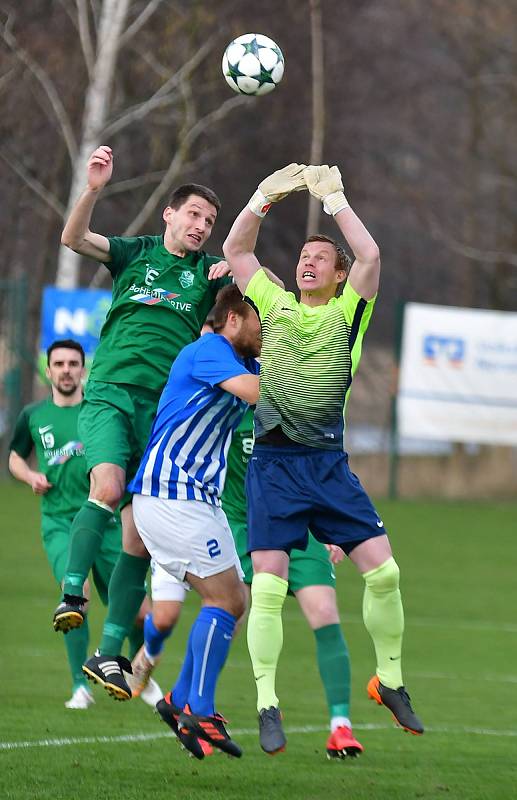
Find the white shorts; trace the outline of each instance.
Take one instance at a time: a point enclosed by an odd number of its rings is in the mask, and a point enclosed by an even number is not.
[[[184,602],[186,593],[190,588],[189,584],[185,581],[181,581],[171,575],[155,561],[151,559],[151,596],[153,601],[171,601]]]
[[[241,580],[243,575],[233,538],[225,513],[221,508],[201,501],[191,500],[164,499],[152,496],[133,495],[133,513],[136,526],[141,537],[153,560],[159,564],[167,573],[184,582],[186,572],[202,578],[209,578],[235,566]]]

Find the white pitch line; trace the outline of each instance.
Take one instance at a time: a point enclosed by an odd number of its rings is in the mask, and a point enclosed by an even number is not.
[[[100,736],[65,738],[12,742],[0,742],[0,750],[6,750],[25,749],[41,747],[58,747],[91,744],[107,744],[143,742],[166,738],[174,738],[174,733],[168,732],[144,733],[138,733],[115,736]],[[426,733],[430,733],[454,735],[473,735],[502,737],[517,737],[517,730],[500,730],[484,728],[435,726],[426,729]],[[286,727],[286,734],[301,734],[327,732],[329,728],[320,726]],[[395,726],[383,724],[368,724],[354,724],[354,730],[393,730]],[[232,731],[235,736],[257,735],[257,728],[249,729],[245,728]]]

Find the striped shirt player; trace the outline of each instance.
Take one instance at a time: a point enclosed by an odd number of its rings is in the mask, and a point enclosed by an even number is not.
[[[219,383],[246,372],[258,374],[258,362],[254,359],[243,359],[238,356],[229,342],[218,334],[208,334],[194,343],[184,348],[172,366],[168,381],[161,396],[149,441],[137,472],[128,489],[134,494],[173,500],[197,500],[219,507],[227,464],[226,460],[232,434],[244,415],[247,405],[244,401],[220,388]]]
[[[245,596],[241,581],[242,573],[233,538],[221,502],[231,437],[250,404],[257,402],[259,385],[257,356],[260,348],[260,322],[236,286],[228,286],[219,293],[215,311],[214,334],[208,334],[182,350],[173,365],[160,401],[148,444],[137,472],[128,487],[133,494],[134,519],[139,533],[153,560],[169,574],[181,581],[185,580],[203,597],[204,603],[191,631],[182,670],[172,690],[157,706],[159,712],[191,753],[200,759],[205,756],[199,740],[205,740],[233,756],[241,756],[241,750],[229,737],[222,718],[214,710],[216,682],[226,658],[238,618],[245,610]]]

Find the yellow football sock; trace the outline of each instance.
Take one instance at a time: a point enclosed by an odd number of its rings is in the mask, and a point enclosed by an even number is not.
[[[399,568],[392,556],[380,566],[363,574],[365,585],[363,601],[363,618],[365,626],[373,640],[377,661],[377,675],[383,685],[395,689],[403,685],[401,669],[401,652],[404,627],[404,616],[399,585]]]
[[[257,711],[272,706],[277,707],[279,702],[275,692],[275,681],[277,665],[283,642],[283,634],[281,613],[288,587],[287,581],[273,574],[265,573],[259,573],[253,576],[251,591],[252,602],[248,622],[247,635],[248,647],[252,663],[257,689]]]

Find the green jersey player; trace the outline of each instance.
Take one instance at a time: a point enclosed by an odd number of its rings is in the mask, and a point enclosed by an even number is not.
[[[81,381],[84,375],[84,352],[80,344],[72,340],[60,340],[52,343],[47,351],[47,375],[51,384],[51,397],[24,407],[17,420],[10,445],[9,469],[15,478],[28,484],[41,500],[41,536],[46,555],[56,581],[61,585],[64,576],[73,519],[88,495],[89,484],[83,443],[78,434],[78,418],[83,401]],[[72,697],[64,704],[68,708],[87,709],[94,699],[86,687],[86,679],[82,671],[82,665],[86,657],[89,637],[85,603],[83,610],[85,615],[83,626],[70,632],[65,640],[72,681]],[[118,518],[112,514],[108,520],[105,535],[93,563],[93,579],[102,602],[107,605],[108,582],[121,549],[121,532]],[[85,579],[82,589],[83,596],[89,597],[89,584]],[[34,453],[37,465],[34,469],[29,461]]]
[[[182,347],[197,338],[204,318],[214,302],[217,291],[226,282],[227,266],[203,251],[216,219],[220,204],[213,191],[197,184],[187,184],[175,190],[163,212],[164,236],[106,237],[89,230],[90,220],[98,195],[112,176],[113,158],[110,147],[100,146],[90,157],[87,169],[87,187],[73,209],[63,231],[62,242],[75,251],[105,264],[113,279],[113,301],[105,322],[85,393],[85,402],[79,421],[90,478],[90,495],[73,522],[70,552],[64,580],[64,596],[54,615],[54,629],[66,631],[82,624],[82,585],[102,541],[106,524],[115,508],[122,502],[123,549],[110,583],[109,610],[100,647],[101,657],[111,656],[117,676],[112,675],[112,684],[119,683],[119,700],[132,696],[121,672],[130,665],[119,657],[122,641],[145,594],[144,582],[149,562],[149,556],[134,526],[130,499],[125,494],[126,484],[133,476],[145,448],[161,391],[166,381],[172,362]]]

